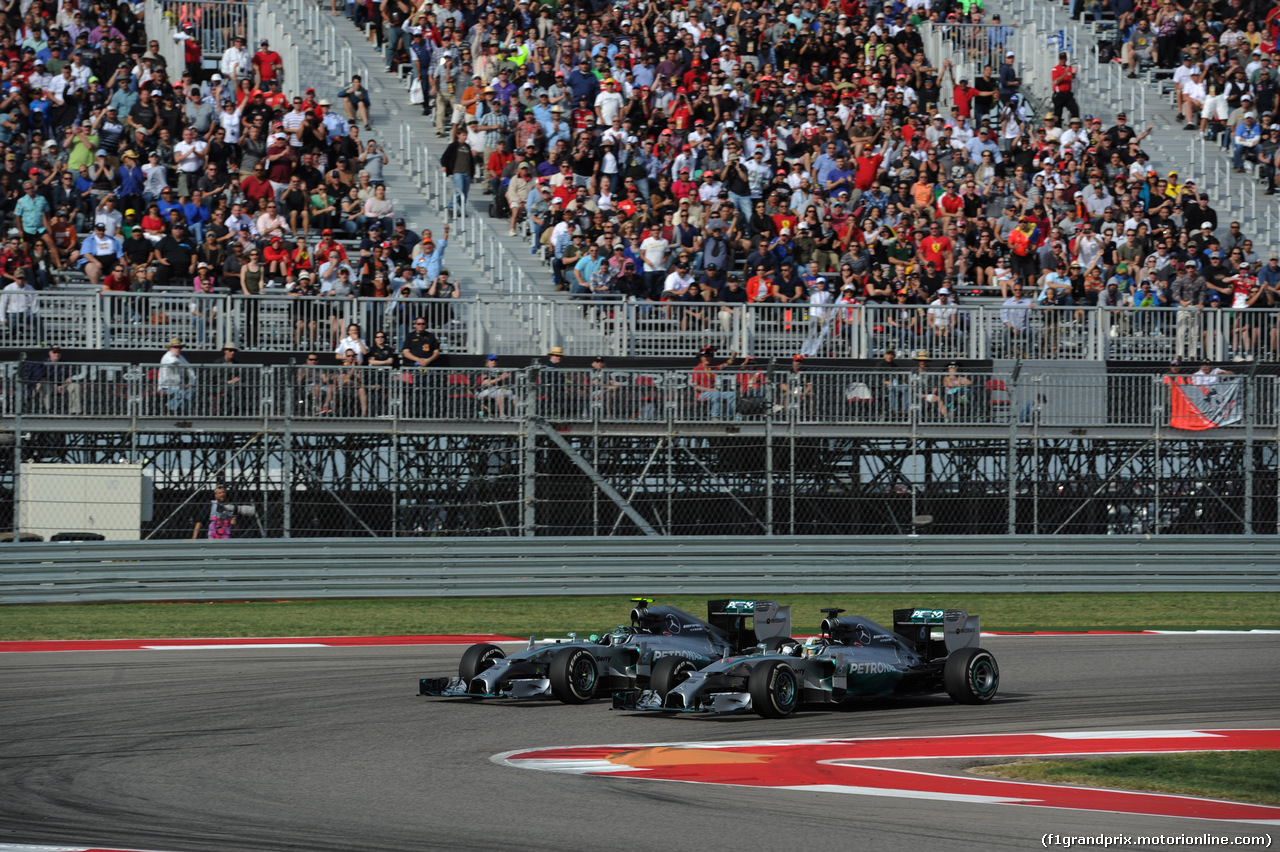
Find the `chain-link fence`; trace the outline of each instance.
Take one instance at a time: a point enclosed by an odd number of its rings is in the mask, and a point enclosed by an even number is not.
[[[806,367],[686,370],[542,369],[388,369],[323,365],[182,367],[177,377],[124,364],[38,364],[39,372],[8,368],[2,378],[6,431],[0,434],[0,528],[20,537],[136,539],[226,535],[230,537],[844,534],[1275,533],[1278,410],[1277,376],[1257,370],[1107,374],[1104,369],[994,372],[936,360],[858,370],[820,370]]]

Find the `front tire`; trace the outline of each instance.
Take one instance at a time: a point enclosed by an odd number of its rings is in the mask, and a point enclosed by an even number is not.
[[[952,653],[945,662],[943,677],[945,690],[955,702],[963,704],[982,704],[990,702],[997,694],[999,683],[999,670],[994,656],[988,651],[978,648],[965,648]]]
[[[799,696],[799,683],[795,670],[784,661],[773,660],[761,664],[752,671],[748,679],[748,692],[751,698],[753,708],[762,718],[782,718],[791,714],[797,707]]]
[[[496,660],[505,658],[505,650],[495,645],[483,643],[470,646],[464,653],[459,664],[459,677],[468,685],[474,677],[492,666]]]
[[[652,667],[650,679],[650,688],[664,700],[669,692],[686,680],[690,673],[697,670],[698,666],[688,659],[681,657],[670,656],[660,658]]]
[[[554,657],[549,667],[549,677],[552,694],[563,703],[578,704],[585,703],[594,697],[599,678],[598,668],[592,652],[586,648],[569,648]]]

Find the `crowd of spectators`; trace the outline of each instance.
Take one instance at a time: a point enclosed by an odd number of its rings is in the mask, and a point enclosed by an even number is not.
[[[266,40],[247,46],[248,15],[218,17],[219,39],[230,45],[221,55],[203,57],[195,7],[173,7],[182,66],[171,68],[159,41],[146,39],[142,3],[101,4],[67,0],[23,5],[0,21],[0,216],[8,236],[0,256],[0,323],[34,325],[38,314],[37,293],[83,275],[91,287],[115,293],[191,287],[201,335],[205,325],[199,295],[288,293],[298,296],[384,296],[457,295],[442,264],[447,240],[411,230],[388,195],[382,168],[389,162],[381,144],[360,134],[371,129],[359,79],[338,94],[352,122],[302,81],[284,80],[283,59]],[[342,318],[301,339],[332,346],[341,334]]]
[[[1280,147],[1280,72],[1275,63],[1276,38],[1280,27],[1280,7],[1262,0],[1232,0],[1210,4],[1193,4],[1164,0],[1152,4],[1116,8],[1120,57],[1133,79],[1146,68],[1172,71],[1176,113],[1185,123],[1185,129],[1197,131],[1231,152],[1233,170],[1244,173],[1246,165],[1256,166],[1267,196],[1276,194],[1277,151]]]
[[[1053,98],[1037,108],[1022,87],[1017,54],[1004,48],[1012,31],[975,4],[953,0],[756,2],[497,4],[373,0],[331,7],[371,30],[390,73],[412,65],[423,110],[450,141],[439,163],[464,201],[476,180],[492,198],[491,210],[550,262],[553,286],[573,295],[683,304],[704,327],[733,316],[706,304],[805,304],[816,318],[844,315],[825,306],[879,305],[908,312],[936,336],[962,327],[962,296],[998,292],[1011,335],[1035,306],[1176,306],[1197,310],[1274,307],[1280,283],[1239,222],[1223,223],[1193,181],[1154,171],[1127,116],[1079,116],[1066,54],[1053,71]],[[442,266],[446,240],[410,230],[386,192],[384,150],[372,139],[368,91],[358,77],[330,99],[283,76],[283,62],[265,41],[251,48],[237,32],[221,57],[201,57],[198,30],[179,20],[184,67],[172,70],[141,27],[139,6],[81,6],[69,0],[61,8],[38,4],[0,30],[5,89],[0,111],[0,211],[13,225],[0,261],[7,292],[1,319],[69,266],[108,292],[187,284],[198,293],[399,296],[459,295]],[[1263,20],[1253,0],[1186,9],[1171,0],[1153,10],[1118,8],[1128,63],[1179,61],[1180,110],[1208,133],[1225,110],[1223,137],[1274,183],[1276,87],[1270,67],[1275,14]],[[926,57],[920,26],[986,22],[997,62],[969,81],[941,57]],[[298,342],[336,345],[348,316],[300,316]],[[1245,359],[1275,348],[1260,331],[1232,354]]]
[[[348,3],[345,13],[379,42],[389,73],[411,63],[422,109],[449,144],[439,162],[462,200],[477,180],[493,198],[489,211],[551,262],[554,287],[580,298],[617,298],[685,304],[704,328],[729,315],[704,305],[749,302],[910,309],[913,343],[963,329],[962,296],[998,293],[1008,334],[1017,338],[1039,307],[1072,308],[1068,324],[1088,306],[1274,308],[1280,284],[1240,222],[1220,222],[1202,187],[1154,169],[1141,145],[1151,129],[1132,127],[1126,115],[1082,115],[1075,94],[1075,69],[1063,53],[1052,73],[1052,97],[1038,104],[1024,91],[1009,29],[976,4],[947,0],[806,2],[576,3],[491,6],[446,0],[434,5],[388,0],[372,6]],[[1250,0],[1234,0],[1193,11],[1196,33],[1171,41],[1199,62],[1196,45],[1248,88],[1228,95],[1267,101],[1241,125],[1271,124],[1276,94]],[[926,56],[919,27],[924,24],[988,24],[986,44],[995,58],[974,80],[964,79],[945,58]],[[1275,348],[1262,341],[1232,352],[1242,360]],[[1124,31],[1148,15],[1120,9]],[[1154,41],[1133,62],[1167,55]],[[1181,354],[1195,355],[1201,343],[1189,332]],[[1263,140],[1256,151],[1271,163],[1276,145]],[[1155,14],[1185,7],[1169,0]],[[1239,36],[1212,40],[1219,29]]]

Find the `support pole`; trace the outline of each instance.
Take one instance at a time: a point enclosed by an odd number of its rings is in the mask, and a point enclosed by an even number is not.
[[[610,498],[626,516],[632,520],[647,536],[658,536],[657,532],[650,524],[589,462],[552,427],[544,421],[531,421],[532,426],[550,438],[582,472],[588,476],[600,491]]]
[[[1007,467],[1007,483],[1008,503],[1007,525],[1010,536],[1017,533],[1017,445],[1018,403],[1017,385],[1023,362],[1019,359],[1015,364],[1009,385],[1010,407],[1009,413],[1010,421],[1006,461]]]

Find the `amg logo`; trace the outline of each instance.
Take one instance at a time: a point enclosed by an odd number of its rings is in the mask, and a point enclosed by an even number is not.
[[[849,663],[848,670],[848,674],[885,674],[897,671],[892,665],[884,663],[870,662],[863,662],[861,663]]]

